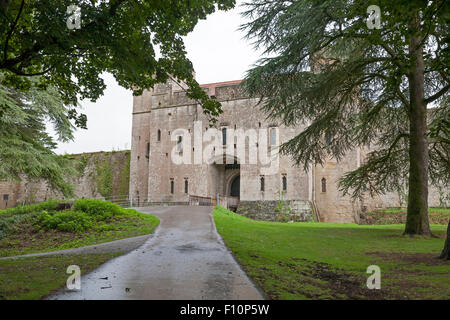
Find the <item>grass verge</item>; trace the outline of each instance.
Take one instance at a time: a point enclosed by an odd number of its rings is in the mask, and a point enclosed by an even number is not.
[[[20,207],[6,210],[0,210],[0,257],[67,249],[102,243],[152,233],[160,221],[156,216],[140,213],[131,209],[124,209],[117,205],[106,201],[82,199],[75,202],[72,210],[57,211],[58,201],[50,201],[36,205]]]
[[[365,213],[361,217],[360,224],[374,224],[378,225],[393,224],[403,224],[406,222],[407,212],[407,208],[392,208],[388,209],[379,209]],[[450,218],[450,208],[429,208],[428,212],[429,220],[430,224],[438,224],[447,225]]]
[[[219,206],[212,212],[218,231],[243,268],[269,299],[450,299],[450,287],[449,262],[436,259],[443,247],[446,226],[436,225],[431,226],[433,232],[439,238],[406,237],[402,236],[404,225],[379,225],[373,226],[349,224],[317,223],[287,223],[256,221],[238,215]],[[369,290],[366,286],[367,279],[370,275],[365,272],[370,265],[378,265],[381,270],[381,290]]]
[[[0,260],[0,300],[33,300],[40,299],[51,292],[64,286],[70,274],[66,273],[68,265],[79,265],[82,275],[89,272],[108,260],[122,254],[123,253],[103,253],[101,254],[62,255],[23,258],[17,259]]]

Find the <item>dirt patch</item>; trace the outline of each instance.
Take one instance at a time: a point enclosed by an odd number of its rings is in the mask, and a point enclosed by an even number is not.
[[[305,277],[304,281],[321,288],[330,290],[330,299],[359,299],[380,300],[392,295],[391,293],[384,289],[378,290],[371,290],[366,287],[366,279],[357,275],[349,273],[343,269],[335,268],[326,263],[312,261],[305,259],[299,259],[293,258],[294,261],[301,261],[301,265],[293,264],[288,267],[298,270],[296,271]],[[309,292],[304,295],[311,299],[320,298],[310,292]],[[326,282],[324,283],[319,283],[313,279],[317,279]],[[309,280],[307,278],[314,278]]]
[[[441,259],[438,258],[439,254],[421,253],[413,253],[391,252],[367,252],[366,255],[379,257],[386,260],[396,261],[401,262],[413,264],[417,265],[418,264],[423,264],[429,266],[450,265],[450,261]]]
[[[371,290],[366,287],[366,278],[362,276],[348,272],[342,269],[335,268],[328,264],[299,258],[293,258],[286,262],[279,261],[277,264],[284,269],[276,271],[273,268],[261,267],[257,275],[252,275],[255,281],[264,289],[267,279],[271,279],[272,285],[264,291],[268,299],[282,299],[281,292],[288,292],[296,296],[316,300],[341,300],[346,299],[359,300],[363,299],[367,300],[400,299],[395,293],[383,288],[379,290]]]
[[[430,273],[422,270],[399,269],[394,278],[389,274],[384,274],[382,289],[368,289],[366,283],[368,275],[349,272],[343,269],[336,268],[329,264],[300,258],[292,258],[287,261],[278,261],[277,264],[280,268],[261,267],[256,274],[250,274],[256,282],[264,289],[268,299],[285,299],[283,292],[292,294],[300,299],[304,298],[316,300],[393,300],[418,299],[423,298],[422,293],[416,291],[419,289],[440,290],[439,287],[415,281],[414,276],[426,276]],[[427,253],[417,255],[402,255],[403,260],[409,264],[425,262],[436,264],[445,264],[432,258]],[[396,254],[385,256],[392,259]],[[264,285],[270,278],[270,285]],[[378,253],[370,253],[375,255]],[[380,256],[384,256],[381,252]]]

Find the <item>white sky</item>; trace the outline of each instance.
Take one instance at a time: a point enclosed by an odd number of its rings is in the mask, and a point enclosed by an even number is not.
[[[189,58],[193,63],[196,73],[196,79],[200,84],[205,83],[225,81],[242,79],[245,73],[259,57],[258,53],[254,51],[250,43],[243,39],[244,33],[238,31],[238,27],[246,21],[238,14],[244,10],[238,6],[244,1],[238,0],[236,8],[226,12],[220,11],[208,16],[206,20],[202,20],[198,23],[193,32],[186,37],[185,43]],[[83,112],[88,116],[88,130],[76,130],[74,141],[67,143],[59,143],[56,153],[60,154],[118,150],[129,149],[131,145],[132,105],[132,93],[118,85],[111,74],[104,74],[103,77],[107,86],[103,96],[94,103],[87,100],[81,101]]]

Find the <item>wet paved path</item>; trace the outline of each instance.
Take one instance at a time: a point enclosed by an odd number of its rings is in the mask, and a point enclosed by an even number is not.
[[[161,223],[153,236],[137,249],[127,254],[111,260],[89,274],[82,276],[80,291],[73,291],[61,290],[47,299],[206,299],[262,299],[262,296],[246,276],[224,245],[215,228],[211,215],[212,207],[186,206],[175,206],[171,207],[157,207],[139,208],[139,211],[155,214],[161,219]]]

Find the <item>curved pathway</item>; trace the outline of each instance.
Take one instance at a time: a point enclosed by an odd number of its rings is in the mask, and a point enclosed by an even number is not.
[[[139,208],[139,211],[154,214],[160,218],[161,223],[152,237],[147,240],[141,247],[125,255],[112,259],[87,275],[81,277],[81,291],[69,291],[64,288],[46,299],[205,299],[262,299],[263,297],[239,266],[225,246],[221,238],[217,233],[211,214],[212,207],[169,206],[171,207],[157,207]]]
[[[138,248],[146,242],[153,234],[148,234],[148,235],[126,238],[108,242],[92,245],[68,249],[60,250],[50,251],[39,253],[34,253],[14,256],[0,257],[0,260],[21,258],[42,256],[55,255],[78,254],[104,253],[121,252],[128,252]]]

